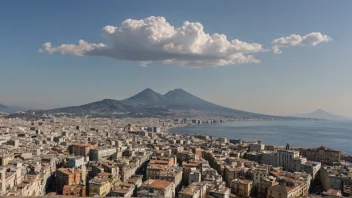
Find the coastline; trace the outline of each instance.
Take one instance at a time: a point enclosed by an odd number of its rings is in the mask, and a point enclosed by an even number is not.
[[[196,135],[196,134],[236,140],[240,139],[245,142],[255,142],[259,140],[267,145],[275,145],[280,146],[285,145],[288,143],[296,148],[311,148],[318,147],[323,145],[333,149],[338,150],[347,155],[352,155],[352,148],[345,145],[348,144],[347,139],[352,139],[351,128],[345,129],[344,134],[345,138],[342,138],[337,135],[331,134],[332,138],[322,137],[326,134],[331,133],[330,131],[324,131],[324,127],[320,127],[323,123],[327,129],[336,131],[341,132],[336,126],[347,124],[352,126],[352,122],[345,121],[313,120],[304,120],[292,122],[282,121],[256,121],[252,120],[250,121],[227,121],[223,124],[209,124],[189,125],[185,124],[181,126],[175,126],[168,128],[168,132],[178,134]],[[285,138],[278,138],[276,133],[280,133]],[[337,142],[342,141],[341,144]]]

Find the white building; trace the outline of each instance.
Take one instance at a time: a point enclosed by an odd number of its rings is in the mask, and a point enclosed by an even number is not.
[[[281,167],[285,170],[288,170],[292,168],[292,166],[294,159],[299,157],[299,151],[291,150],[279,150],[277,153],[277,166]]]
[[[108,157],[112,155],[117,152],[116,148],[100,148],[96,149],[91,149],[89,155],[90,162],[91,161],[97,161],[101,159],[102,158]]]
[[[252,151],[256,152],[263,151],[265,147],[265,144],[263,144],[259,142],[258,143],[254,143],[249,145],[249,150]]]
[[[321,162],[308,161],[306,162],[305,163],[301,165],[301,171],[304,172],[311,174],[313,179],[315,179],[319,170],[321,169]]]
[[[75,156],[73,157],[69,157],[68,160],[68,167],[71,168],[80,168],[85,165],[84,158],[83,156]]]

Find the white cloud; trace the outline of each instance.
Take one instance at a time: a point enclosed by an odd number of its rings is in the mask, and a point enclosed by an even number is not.
[[[333,39],[330,37],[319,32],[313,32],[302,36],[294,34],[293,34],[287,37],[283,37],[276,39],[272,41],[272,48],[274,53],[282,53],[281,49],[280,48],[295,46],[314,46],[322,42],[327,42]]]
[[[57,47],[52,47],[51,43],[49,42],[47,42],[43,44],[41,49],[39,49],[39,53],[49,53],[51,54],[56,52],[60,52],[63,54],[70,54],[78,56],[83,56],[90,52],[95,51],[103,50],[107,48],[107,46],[106,45],[101,43],[99,44],[91,44],[83,40],[79,40],[79,45],[69,44],[63,44]]]
[[[62,54],[69,54],[79,56],[100,56],[113,58],[118,60],[137,61],[142,66],[157,62],[164,64],[176,64],[187,67],[223,66],[232,64],[255,63],[261,62],[257,59],[252,54],[264,51],[262,45],[255,43],[247,43],[236,39],[231,41],[227,39],[226,35],[215,33],[211,35],[204,32],[202,24],[185,21],[181,27],[176,28],[170,25],[164,17],[152,17],[154,16],[139,20],[128,19],[121,23],[120,27],[106,26],[102,29],[103,36],[108,40],[108,44],[98,43],[100,44],[90,43],[80,40],[78,45],[72,44],[64,44],[54,47],[50,42],[44,43],[42,47],[39,51],[41,53],[53,53],[58,52]]]

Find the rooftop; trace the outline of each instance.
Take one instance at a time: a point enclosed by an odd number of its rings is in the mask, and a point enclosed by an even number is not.
[[[109,178],[104,176],[97,176],[95,177],[89,181],[89,183],[94,184],[103,184],[109,181]]]
[[[197,185],[197,183],[193,183],[191,184],[180,192],[180,194],[190,195],[193,196],[199,191],[200,191],[200,186]]]
[[[274,191],[287,194],[289,192],[295,188],[287,187],[288,186],[278,184],[278,185],[273,186],[268,189],[273,190],[274,190]]]
[[[169,186],[173,184],[173,182],[171,182],[163,180],[155,179],[156,180],[150,179],[146,181],[145,181],[142,186],[148,187],[151,188],[155,188],[164,190],[168,188]]]
[[[235,179],[230,182],[232,183],[238,183],[247,185],[253,182],[251,181],[253,180],[241,179]]]
[[[73,169],[63,168],[61,168],[56,171],[62,172],[62,173],[67,175],[78,174],[82,173],[82,171],[81,170]]]

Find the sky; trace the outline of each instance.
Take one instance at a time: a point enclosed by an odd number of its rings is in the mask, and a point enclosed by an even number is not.
[[[352,1],[301,0],[293,1],[274,0],[270,1],[240,1],[226,0],[222,1],[194,0],[164,1],[160,0],[146,1],[133,0],[123,1],[46,1],[42,0],[32,1],[4,0],[0,4],[0,104],[15,105],[44,109],[83,104],[107,98],[124,99],[148,88],[163,94],[172,89],[181,88],[210,102],[237,109],[274,115],[290,115],[322,109],[333,113],[352,117],[352,22]]]

